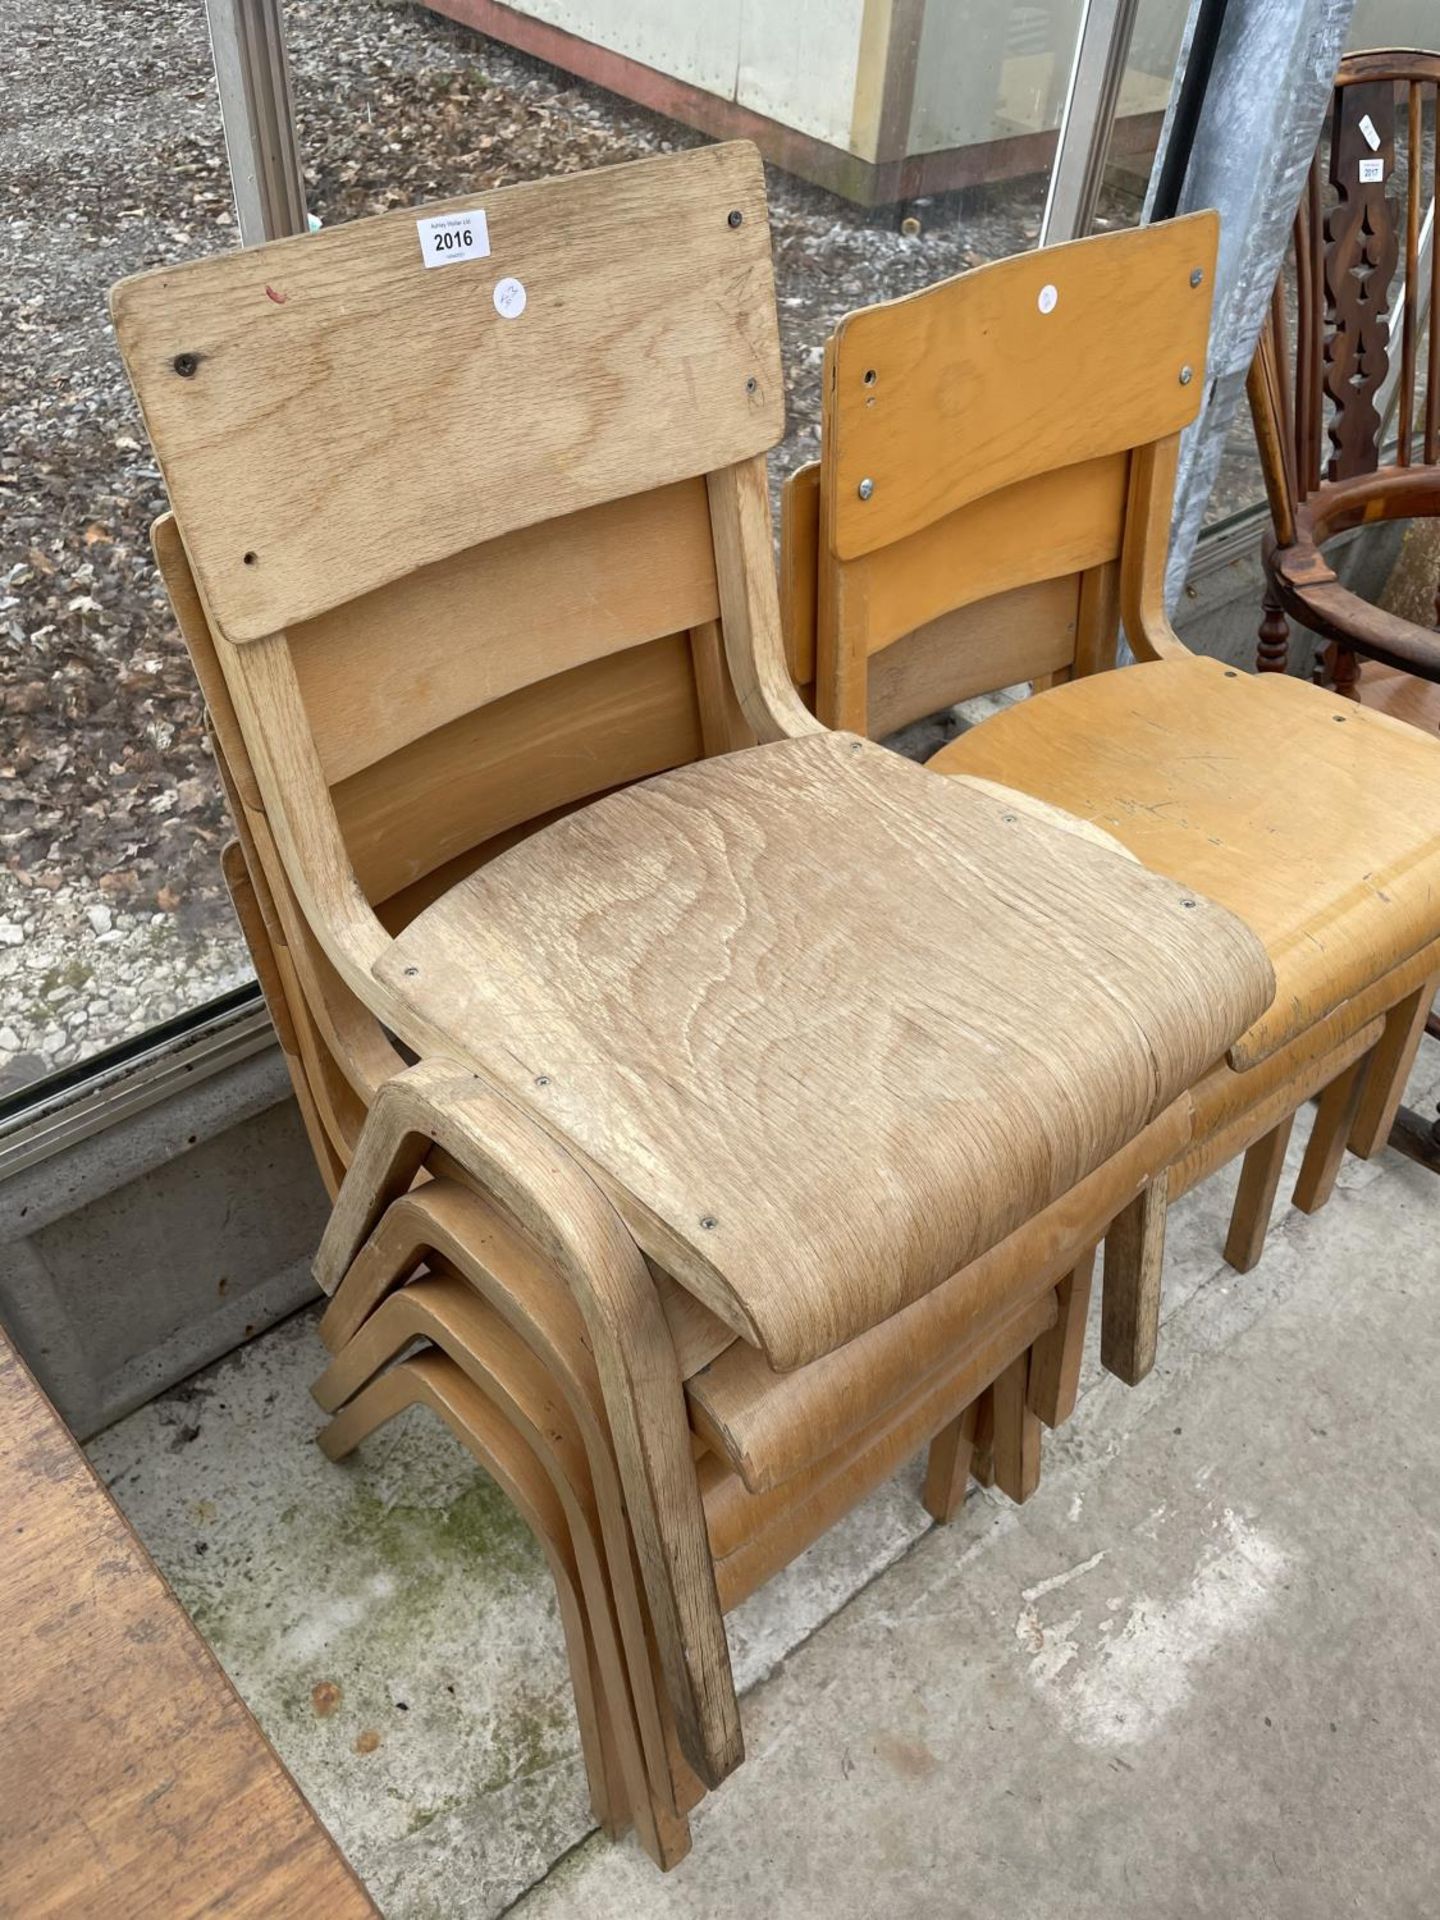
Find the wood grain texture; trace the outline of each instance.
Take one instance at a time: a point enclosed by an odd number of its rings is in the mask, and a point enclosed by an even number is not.
[[[833,1472],[798,1479],[772,1524],[716,1563],[716,1576],[722,1604],[728,1611],[788,1564],[946,1427],[963,1410],[959,1398],[972,1378],[967,1370],[959,1385],[942,1372],[931,1389],[897,1411],[895,1420],[871,1445],[854,1455],[847,1448]],[[978,1479],[986,1472],[977,1437],[971,1472]],[[977,1425],[983,1429],[990,1389],[980,1396]]]
[[[1014,1303],[996,1321],[950,1352],[933,1355],[933,1364],[911,1381],[903,1400],[884,1408],[837,1447],[779,1485],[757,1494],[749,1492],[727,1463],[713,1454],[702,1455],[698,1465],[710,1539],[718,1565],[766,1529],[779,1517],[793,1511],[837,1473],[848,1473],[853,1463],[871,1454],[877,1441],[901,1428],[914,1435],[910,1451],[925,1443],[951,1416],[981,1392],[1013,1359],[1056,1322],[1056,1305],[1052,1290]]]
[[[775,443],[783,430],[783,399],[762,166],[754,146],[740,141],[475,195],[157,271],[121,283],[110,296],[116,332],[207,606],[230,641],[253,640],[311,617],[486,539],[743,460]],[[427,269],[422,262],[416,214],[480,208],[489,222],[490,257]],[[502,276],[521,280],[528,302],[518,319],[501,318],[490,296]]]
[[[955,1353],[1013,1305],[1049,1292],[1135,1195],[1144,1181],[1183,1152],[1190,1134],[1189,1101],[1178,1101],[1108,1162],[989,1252],[924,1297],[848,1344],[792,1373],[777,1374],[757,1349],[739,1341],[686,1383],[692,1422],[714,1449],[729,1458],[752,1493],[776,1486],[840,1445],[855,1429],[901,1399],[940,1357]]]
[[[332,1294],[388,1205],[407,1191],[427,1155],[439,1144],[522,1230],[561,1277],[582,1312],[597,1366],[666,1688],[687,1760],[706,1785],[716,1785],[743,1759],[738,1710],[692,1459],[681,1384],[672,1340],[645,1262],[599,1189],[512,1104],[475,1076],[435,1059],[400,1074],[380,1088],[316,1258],[316,1279]]]
[[[1076,645],[1076,593],[1072,579],[1034,582],[944,614],[890,645],[870,661],[866,676],[867,732],[876,739],[983,692],[1049,675],[1070,664]]]
[[[605,504],[475,546],[289,631],[296,673],[327,780],[332,785],[465,714],[574,667],[714,620],[718,604],[706,492],[702,480],[695,479]]]
[[[1270,974],[1254,936],[1236,920],[1101,848],[858,740],[819,734],[680,770],[598,802],[507,852],[414,921],[376,968],[403,1030],[410,1011],[586,1158],[645,1250],[784,1370],[818,1357],[925,1294],[1085,1177],[1177,1097],[1269,999]]]
[[[1418,990],[1392,1008],[1386,1019],[1384,1033],[1371,1058],[1356,1115],[1347,1143],[1350,1151],[1366,1160],[1386,1146],[1440,985],[1440,979],[1431,976]]]
[[[1385,188],[1395,166],[1395,104],[1393,84],[1366,82],[1336,89],[1329,176],[1338,198],[1325,217],[1323,257],[1327,320],[1322,341],[1324,391],[1333,408],[1326,427],[1332,449],[1326,477],[1333,482],[1376,469],[1380,421],[1374,397],[1388,370],[1390,290],[1399,256],[1399,239]],[[1380,179],[1366,183],[1359,178],[1360,161],[1373,155],[1359,123],[1367,117],[1379,136]]]
[[[960,1509],[969,1484],[978,1406],[974,1401],[934,1438],[929,1447],[922,1497],[923,1504],[937,1525],[948,1524]]]
[[[659,1848],[643,1784],[615,1751],[631,1732],[622,1705],[609,1690],[616,1683],[613,1662],[607,1671],[596,1645],[593,1591],[585,1592],[575,1544],[554,1476],[490,1394],[453,1361],[436,1351],[425,1351],[367,1383],[316,1438],[329,1459],[340,1461],[396,1416],[419,1404],[439,1416],[511,1502],[541,1550],[552,1578],[565,1645],[593,1812],[605,1832],[615,1839],[634,1821],[644,1845],[663,1871],[688,1851],[688,1834],[678,1833],[673,1858]]]
[[[864,655],[881,654],[902,637],[963,608],[973,608],[1023,587],[1052,582],[1052,597],[1070,577],[1118,557],[1124,530],[1128,479],[1128,457],[1121,452],[1033,477],[979,496],[938,521],[851,560],[838,561],[822,543],[814,549],[835,601],[824,606],[823,619]],[[1023,654],[1036,643],[1036,631],[1021,626],[1012,636],[1016,664],[1001,665],[989,688],[1033,677]],[[1063,623],[1074,623],[1073,587]],[[799,522],[791,532],[798,545],[806,530]]]
[[[1128,1385],[1135,1386],[1152,1370],[1156,1356],[1160,1313],[1167,1204],[1167,1176],[1163,1174],[1150,1183],[1111,1225],[1104,1244],[1101,1334],[1101,1365]]]
[[[994,263],[904,298],[850,315],[837,328],[833,361],[834,399],[822,455],[826,492],[834,497],[830,548],[840,559],[852,559],[915,532],[976,497],[1034,475],[1162,438],[1189,424],[1203,390],[1218,219],[1209,212],[1151,227],[1084,240]],[[1056,291],[1054,308],[1043,312],[1039,296],[1047,285]],[[874,483],[868,500],[858,494],[862,477]],[[1187,364],[1194,377],[1182,386],[1178,374]],[[1083,339],[1083,374],[1075,343]]]
[[[1435,195],[1435,150],[1424,124],[1440,94],[1440,55],[1413,49],[1385,49],[1348,54],[1337,69],[1331,108],[1293,225],[1293,261],[1297,298],[1292,355],[1285,295],[1290,263],[1284,264],[1247,384],[1277,543],[1266,559],[1269,587],[1258,661],[1263,670],[1285,667],[1288,616],[1306,626],[1325,645],[1328,681],[1349,693],[1361,658],[1440,681],[1440,645],[1426,625],[1391,616],[1340,586],[1324,558],[1325,540],[1343,524],[1350,501],[1364,501],[1368,519],[1381,504],[1371,488],[1389,489],[1392,517],[1429,516],[1440,510],[1436,465],[1440,449],[1440,328],[1429,326],[1428,371],[1420,381],[1420,307],[1427,287],[1440,292],[1440,230],[1433,234],[1428,260],[1419,249],[1423,208]],[[1391,466],[1378,401],[1391,382],[1397,442]],[[1321,199],[1322,175],[1334,188],[1331,205]],[[1381,177],[1362,179],[1362,166]],[[1377,145],[1361,129],[1367,120]]]
[[[1089,678],[998,715],[944,748],[931,767],[1012,782],[1105,828],[1156,871],[1168,873],[1242,916],[1261,937],[1274,965],[1278,989],[1272,1006],[1230,1050],[1231,1065],[1251,1068],[1435,940],[1440,929],[1440,747],[1418,733],[1281,675],[1239,675],[1198,657]],[[1308,796],[1303,811],[1291,804],[1295,791]]]
[[[1221,1070],[1231,1080],[1259,1082],[1255,1087],[1246,1086],[1244,1102],[1216,1098],[1212,1075],[1195,1090],[1196,1122],[1194,1146],[1169,1170],[1169,1197],[1172,1202],[1244,1153],[1289,1114],[1293,1114],[1355,1060],[1371,1050],[1383,1032],[1383,1021],[1376,1019],[1362,1024],[1330,1049],[1293,1059],[1289,1048],[1249,1074],[1236,1076],[1227,1068]],[[1200,1121],[1202,1099],[1209,1115],[1203,1128]],[[1283,1068],[1272,1081],[1268,1072],[1279,1062]]]
[[[780,608],[774,568],[767,465],[762,455],[709,473],[707,479],[725,655],[734,692],[756,740],[770,742],[819,732],[819,725],[800,700],[791,678],[780,623]]]
[[[583,1446],[626,1659],[633,1704],[653,1795],[669,1814],[680,1814],[683,1796],[661,1697],[651,1674],[644,1609],[600,1379],[582,1313],[554,1269],[491,1201],[468,1185],[462,1169],[448,1169],[391,1203],[349,1268],[322,1321],[321,1334],[333,1354],[349,1353],[423,1261],[434,1271],[453,1274],[477,1295],[541,1364]]]
[[[1293,1205],[1307,1214],[1317,1212],[1331,1197],[1363,1092],[1368,1061],[1362,1057],[1349,1066],[1323,1093],[1294,1190]]]
[[[996,1379],[992,1390],[993,1420],[992,1461],[995,1486],[1017,1504],[1022,1504],[1032,1496],[1040,1482],[1042,1425],[1029,1403],[1028,1384],[1030,1357],[1028,1350],[1017,1357]]]
[[[103,1915],[109,1920],[164,1914],[167,1920],[218,1913],[255,1917],[311,1912],[346,1920],[377,1913],[39,1388],[0,1337],[0,1470],[7,1550],[0,1568],[0,1717],[3,1721],[4,1791],[0,1798],[0,1911],[20,1917]]]
[[[567,1541],[578,1573],[580,1604],[599,1659],[627,1798],[644,1846],[659,1866],[670,1867],[688,1848],[688,1832],[680,1815],[660,1727],[643,1620],[633,1582],[626,1534],[610,1528],[619,1559],[611,1560],[594,1467],[609,1462],[608,1436],[599,1444],[592,1424],[600,1409],[598,1381],[591,1378],[579,1403],[564,1373],[552,1367],[553,1348],[532,1349],[530,1316],[512,1306],[504,1313],[466,1279],[439,1275],[418,1280],[392,1294],[340,1350],[311,1390],[324,1410],[333,1411],[356,1396],[369,1380],[421,1338],[449,1356],[485,1396],[541,1468],[559,1504],[561,1537]],[[656,1743],[647,1759],[641,1717],[655,1728]],[[592,1412],[588,1440],[578,1416],[583,1405]],[[612,1493],[611,1523],[622,1513]],[[580,1329],[569,1329],[572,1348]]]
[[[1026,1399],[1031,1410],[1043,1424],[1053,1429],[1068,1421],[1076,1405],[1094,1273],[1096,1250],[1092,1247],[1062,1279],[1056,1289],[1057,1323],[1031,1347]]]
[[[1241,1274],[1251,1272],[1261,1258],[1296,1114],[1293,1109],[1246,1150],[1224,1252],[1225,1261]]]
[[[518,690],[455,720],[339,782],[330,791],[344,849],[368,900],[381,903],[447,863],[462,859],[504,832],[599,793],[699,756],[703,743],[689,637],[679,633],[572,669],[552,680]]]

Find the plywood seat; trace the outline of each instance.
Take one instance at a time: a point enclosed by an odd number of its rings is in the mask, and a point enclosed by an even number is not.
[[[964,782],[945,781],[855,737],[816,734],[684,767],[601,800],[503,854],[422,913],[375,965],[378,979],[453,1050],[585,1157],[643,1248],[784,1370],[815,1359],[925,1294],[1091,1173],[1184,1091],[1263,1008],[1269,981],[1250,930],[1193,894]]]
[[[736,1340],[686,1382],[692,1425],[717,1455],[728,1461],[751,1494],[778,1488],[915,1392],[915,1383],[954,1363],[955,1356],[990,1339],[1018,1308],[1050,1296],[1074,1260],[1075,1246],[1095,1243],[1142,1188],[1155,1166],[1176,1161],[1190,1143],[1191,1109],[1188,1097],[1172,1105],[1121,1151],[1004,1241],[921,1299],[841,1348],[792,1373],[778,1374],[755,1348]]]
[[[1111,832],[1154,871],[1181,879],[1243,916],[1262,938],[1277,974],[1276,1000],[1230,1051],[1231,1064],[1243,1069],[1257,1064],[1415,954],[1440,933],[1440,749],[1416,731],[1282,675],[1243,675],[1210,658],[1194,657],[1146,663],[1125,672],[1094,675],[1021,704],[952,741],[930,764],[938,770],[1006,780]]]

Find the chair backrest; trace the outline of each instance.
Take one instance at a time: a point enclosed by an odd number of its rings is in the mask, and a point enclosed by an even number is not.
[[[340,965],[365,973],[386,939],[374,909],[393,925],[478,858],[487,844],[605,790],[747,739],[724,649],[743,651],[737,686],[779,630],[763,504],[763,455],[783,431],[783,400],[762,167],[753,146],[735,143],[394,214],[125,281],[111,296],[118,338],[165,478],[225,695],[206,694],[244,739],[256,789],[306,913]]]
[[[1113,654],[1124,558],[1140,593],[1159,594],[1178,432],[1195,416],[1203,389],[1218,219],[1207,213],[1008,259],[846,318],[826,347],[820,467],[793,477],[784,502],[782,577],[792,672],[802,686],[814,675],[816,711],[826,724],[877,732],[984,690],[1106,664]],[[869,702],[871,661],[896,648],[880,717]],[[807,617],[816,636],[813,661],[804,643]]]
[[[1440,229],[1432,217],[1437,181],[1435,136],[1440,114],[1440,53],[1382,49],[1348,55],[1338,69],[1328,127],[1312,161],[1295,219],[1289,257],[1277,283],[1250,377],[1250,396],[1272,512],[1282,546],[1295,538],[1294,510],[1323,489],[1381,471],[1389,420],[1395,421],[1397,468],[1440,463],[1440,335],[1431,316],[1425,380],[1419,379],[1425,308],[1440,285]],[[1294,277],[1293,351],[1286,281]]]

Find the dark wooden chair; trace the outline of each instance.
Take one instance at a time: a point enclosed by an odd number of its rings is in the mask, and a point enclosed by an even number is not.
[[[1425,307],[1440,291],[1440,238],[1434,226],[1436,100],[1440,90],[1440,53],[1383,49],[1348,55],[1337,72],[1329,130],[1313,160],[1294,225],[1292,260],[1295,294],[1293,339],[1282,271],[1250,373],[1248,390],[1273,524],[1257,664],[1262,672],[1288,669],[1290,620],[1296,621],[1326,644],[1325,676],[1338,692],[1358,699],[1361,659],[1440,683],[1440,635],[1361,599],[1340,583],[1324,552],[1328,541],[1359,524],[1440,515],[1440,333],[1432,323],[1421,373]],[[1393,409],[1395,445],[1387,446]]]

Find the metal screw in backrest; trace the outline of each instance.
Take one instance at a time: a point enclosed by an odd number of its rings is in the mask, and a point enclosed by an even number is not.
[[[1184,365],[1179,372],[1179,383],[1183,386],[1187,386],[1193,381],[1193,369],[1188,365]]]
[[[739,209],[732,209],[727,216],[727,223],[732,229],[740,227],[743,222],[743,212]]]
[[[193,376],[198,369],[199,361],[197,356],[190,352],[183,352],[176,355],[172,362],[173,369],[179,376],[187,378]]]
[[[874,490],[874,484],[873,479],[866,477],[859,482],[857,490],[859,498],[863,501],[867,501],[872,497]]]
[[[1204,277],[1203,269],[1197,267],[1191,271],[1189,279],[1192,288],[1197,288],[1203,283]]]

